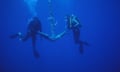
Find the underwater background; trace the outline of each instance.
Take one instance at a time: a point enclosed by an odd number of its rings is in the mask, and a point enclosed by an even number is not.
[[[60,33],[60,32],[64,31],[65,22],[64,20],[64,16],[68,14],[75,14],[79,19],[82,25],[81,32],[81,40],[86,41],[91,45],[89,46],[84,46],[84,50],[82,55],[80,52],[79,46],[74,43],[72,32],[70,30],[65,36],[54,42],[51,42],[45,39],[41,39],[38,35],[36,46],[40,56],[39,60],[35,58],[32,52],[32,48],[31,39],[25,42],[22,42],[17,39],[11,40],[9,37],[10,35],[18,32],[22,32],[24,35],[26,32],[28,20],[32,17],[32,13],[38,12],[37,13],[37,15],[41,21],[43,29],[43,32],[50,34],[50,25],[48,20],[47,19],[49,15],[48,2],[47,0],[37,0],[36,10],[35,12],[33,8],[27,7],[30,5],[28,5],[23,1],[25,0],[0,0],[0,53],[0,72],[120,72],[120,19],[120,5],[119,1],[115,0],[52,0],[52,6],[54,13],[55,19],[56,19],[58,23],[56,27],[56,34]],[[27,0],[29,2],[28,3],[33,0]]]

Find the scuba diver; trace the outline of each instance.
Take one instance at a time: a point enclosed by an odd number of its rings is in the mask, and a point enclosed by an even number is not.
[[[83,45],[90,45],[86,42],[84,42],[80,40],[80,29],[82,26],[80,23],[79,19],[74,15],[72,14],[73,15],[68,15],[65,17],[67,24],[67,28],[68,30],[72,30],[75,44],[79,44],[80,46],[79,45],[80,49],[80,52],[82,55],[83,51]]]
[[[25,36],[23,36],[21,32],[19,32],[16,34],[10,36],[11,39],[18,38],[19,38],[19,40],[24,42],[25,41],[26,41],[30,38],[32,38],[32,43],[34,56],[37,58],[39,57],[39,55],[37,51],[36,50],[36,35],[40,35],[40,37],[44,38],[51,41],[55,41],[63,36],[66,32],[67,31],[64,31],[61,33],[53,37],[48,35],[48,34],[42,32],[42,28],[40,20],[39,21],[38,17],[33,17],[29,22],[27,29],[27,32]]]
[[[36,50],[36,35],[39,34],[37,33],[42,31],[40,19],[39,21],[38,17],[33,17],[30,21],[27,28],[27,32],[25,36],[23,36],[21,32],[19,32],[16,34],[10,36],[10,38],[14,39],[15,38],[19,38],[19,40],[24,41],[22,42],[27,41],[31,36],[32,40],[32,43],[34,56],[38,58],[39,56],[38,52]]]

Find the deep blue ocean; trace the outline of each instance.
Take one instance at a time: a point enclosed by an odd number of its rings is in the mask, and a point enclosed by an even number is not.
[[[74,42],[73,35],[72,31],[69,31],[66,35],[54,42],[48,41],[47,39],[41,38],[37,36],[36,48],[40,55],[41,56],[37,59],[34,57],[32,49],[32,44],[31,39],[27,40],[26,42],[22,42],[17,39],[10,39],[9,36],[14,33],[21,32],[25,35],[27,28],[28,24],[28,21],[32,16],[30,11],[24,0],[0,0],[0,72],[120,72],[120,19],[120,2],[116,0],[52,0],[52,7],[54,14],[56,20],[57,20],[58,24],[56,25],[56,29],[55,33],[58,34],[64,31],[65,23],[64,19],[65,15],[69,14],[73,14],[77,16],[82,24],[81,33],[80,39],[89,43],[89,47],[84,45],[83,49],[83,53],[81,55],[79,45],[75,44]],[[44,32],[48,34],[51,34],[50,25],[48,19],[47,19],[49,15],[48,0],[38,0],[36,8],[36,11],[41,22],[43,31]]]

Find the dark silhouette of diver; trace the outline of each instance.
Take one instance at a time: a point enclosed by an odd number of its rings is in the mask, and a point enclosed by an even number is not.
[[[10,38],[14,39],[15,38],[19,38],[19,40],[24,41],[22,42],[27,41],[31,36],[32,40],[33,52],[35,57],[38,58],[39,56],[39,55],[36,49],[36,35],[40,35],[40,37],[44,38],[51,41],[54,41],[62,37],[66,32],[67,31],[63,31],[63,32],[59,34],[54,37],[52,37],[47,34],[42,32],[42,28],[40,20],[39,21],[38,17],[33,17],[30,21],[27,28],[27,32],[25,36],[23,36],[21,32],[19,32],[16,34],[10,36]]]
[[[13,38],[11,39],[16,38],[18,37],[19,39],[20,40],[24,42],[25,41],[27,41],[31,36],[32,40],[33,52],[35,57],[38,58],[39,56],[38,52],[36,50],[36,35],[40,33],[37,33],[42,31],[41,23],[39,19],[37,18],[39,17],[33,17],[30,21],[27,28],[27,32],[25,36],[23,36],[21,32],[18,33],[10,36],[10,38]]]
[[[66,18],[67,24],[67,28],[68,30],[72,30],[75,44],[79,44],[80,46],[79,45],[80,49],[80,52],[82,55],[83,51],[83,46],[86,45],[90,45],[88,43],[80,40],[80,28],[82,27],[79,20],[76,16],[72,14],[73,15],[67,15]]]

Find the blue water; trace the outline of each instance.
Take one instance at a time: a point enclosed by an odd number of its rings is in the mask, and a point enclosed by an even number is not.
[[[40,59],[37,59],[33,56],[32,49],[31,39],[25,42],[21,42],[17,39],[13,40],[9,39],[9,35],[13,34],[20,31],[25,34],[28,23],[27,25],[28,20],[32,17],[32,15],[29,9],[26,5],[23,0],[1,0],[0,3],[0,33],[0,72],[120,72],[120,37],[120,31],[119,29],[120,25],[119,19],[120,21],[120,13],[119,2],[114,0],[53,0],[53,8],[55,17],[58,22],[58,24],[56,27],[56,32],[57,34],[63,31],[64,29],[65,24],[64,17],[66,14],[72,14],[72,13],[79,17],[80,21],[83,26],[81,30],[81,40],[86,41],[91,45],[89,46],[84,46],[84,50],[83,54],[80,54],[79,47],[79,46],[74,43],[73,36],[71,31],[63,37],[55,42],[51,42],[45,39],[40,39],[38,36],[37,41],[37,49],[40,55]],[[39,0],[36,8],[37,14],[42,23],[43,29],[44,32],[50,34],[50,25],[47,19],[47,18],[49,14],[48,9],[48,5],[47,0]]]

